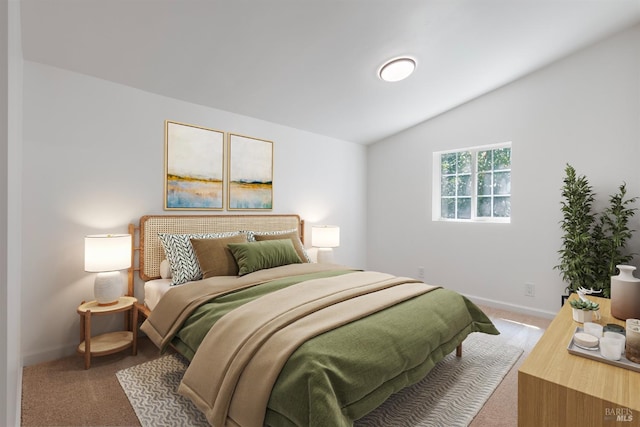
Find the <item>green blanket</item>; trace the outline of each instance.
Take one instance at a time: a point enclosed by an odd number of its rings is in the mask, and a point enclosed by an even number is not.
[[[466,298],[452,291],[440,288],[313,338],[298,348],[285,365],[274,386],[268,406],[265,423],[270,426],[348,426],[381,404],[391,394],[422,379],[436,363],[453,350],[472,332],[499,333],[484,313]],[[219,297],[198,308],[188,319],[173,341],[177,349],[190,359],[213,324],[226,313],[243,304],[264,295],[306,280],[345,274],[351,271],[339,270],[302,275],[276,280]]]
[[[227,313],[240,306],[259,297],[306,280],[343,275],[354,270],[332,270],[293,276],[282,279],[273,280],[263,284],[234,292],[214,299],[196,309],[192,315],[187,319],[172,342],[175,348],[184,356],[191,360],[204,337],[217,320]]]

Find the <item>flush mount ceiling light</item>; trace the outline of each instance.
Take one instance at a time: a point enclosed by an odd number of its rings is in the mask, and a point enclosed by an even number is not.
[[[394,82],[402,80],[410,76],[416,68],[416,62],[413,58],[407,57],[399,57],[390,60],[383,64],[379,70],[378,74],[381,79],[388,82]]]

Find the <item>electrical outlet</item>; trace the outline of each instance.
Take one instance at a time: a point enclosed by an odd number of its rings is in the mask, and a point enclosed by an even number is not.
[[[535,285],[532,283],[525,283],[524,290],[525,297],[526,296],[531,297],[535,297]]]
[[[424,280],[424,278],[425,272],[424,267],[420,266],[419,268],[418,266],[418,279],[420,280]]]

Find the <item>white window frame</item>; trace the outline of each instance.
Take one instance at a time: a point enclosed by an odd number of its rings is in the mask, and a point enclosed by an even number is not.
[[[511,216],[507,217],[477,217],[477,202],[478,198],[477,189],[477,181],[478,177],[477,164],[477,152],[503,148],[510,148],[512,151],[512,144],[510,141],[501,143],[450,150],[439,151],[433,153],[432,217],[432,221],[459,222],[505,223],[511,223]],[[441,168],[441,156],[444,154],[458,153],[459,152],[471,152],[472,156],[471,187],[471,219],[446,218],[442,217],[441,196],[442,181]],[[510,171],[513,171],[513,163],[511,163]],[[511,191],[508,197],[512,197]],[[513,150],[510,154],[513,155]]]

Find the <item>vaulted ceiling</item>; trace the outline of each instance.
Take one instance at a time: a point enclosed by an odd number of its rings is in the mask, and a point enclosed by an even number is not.
[[[510,82],[609,35],[640,22],[640,0],[173,0],[21,0],[24,59],[74,71],[151,92],[357,143],[371,143],[433,117]],[[382,82],[376,72],[387,59],[408,54],[417,59],[417,71],[407,79],[396,83]]]

